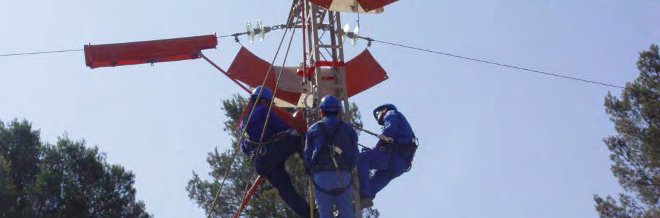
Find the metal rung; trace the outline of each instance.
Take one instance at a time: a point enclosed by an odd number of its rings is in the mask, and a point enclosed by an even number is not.
[[[339,48],[339,46],[328,45],[322,44],[317,46],[320,48]]]
[[[325,85],[319,87],[327,88],[342,89],[343,87],[342,85],[334,84],[329,84]]]

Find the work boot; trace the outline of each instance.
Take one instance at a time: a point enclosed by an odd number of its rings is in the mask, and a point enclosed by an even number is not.
[[[373,202],[373,198],[368,198],[369,197],[365,198],[361,198],[360,202],[361,206],[362,209],[372,207],[374,205]]]

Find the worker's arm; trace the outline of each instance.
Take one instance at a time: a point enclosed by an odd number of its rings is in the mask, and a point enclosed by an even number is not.
[[[239,142],[241,150],[244,154],[249,156],[250,154],[248,148],[247,139],[246,139],[243,137],[238,137],[243,139]],[[241,122],[238,129],[239,133],[238,134],[244,133],[243,132],[244,125],[243,121],[239,121]]]
[[[268,126],[275,134],[286,131],[289,129],[291,129],[292,128],[274,113],[271,112]]]
[[[312,158],[314,150],[313,139],[314,141],[315,137],[317,131],[315,127],[316,126],[312,126],[306,134],[303,154],[303,158],[305,165],[305,166],[309,174],[311,172],[310,171],[312,163]]]
[[[385,115],[383,119],[384,123],[383,127],[383,131],[382,135],[387,136],[385,137],[393,138],[395,137],[398,130],[398,127],[401,121],[401,117],[399,115],[396,111],[388,111]]]

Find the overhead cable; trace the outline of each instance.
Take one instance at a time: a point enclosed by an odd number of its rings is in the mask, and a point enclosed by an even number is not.
[[[442,52],[424,48],[412,46],[391,42],[379,40],[368,37],[356,36],[361,39],[368,41],[369,45],[373,42],[381,43],[387,45],[399,47],[446,56],[470,61],[493,65],[539,74],[577,81],[587,83],[622,89],[625,87],[622,86],[589,79],[581,78],[574,76],[533,69],[519,66],[486,60],[479,58],[470,57],[447,52]],[[83,49],[65,49],[63,50],[39,51],[32,52],[16,53],[0,54],[0,57],[22,56],[31,55],[36,55],[57,53],[78,52],[83,51]],[[218,36],[218,38],[231,37],[236,37],[247,33],[236,33],[228,35]],[[276,25],[274,29],[278,29],[283,25]],[[348,37],[351,37],[350,33]]]
[[[64,49],[66,50],[61,50],[43,51],[30,52],[18,53],[0,54],[0,57],[21,56],[28,55],[34,55],[45,54],[56,53],[75,52],[83,51],[83,49]]]
[[[376,42],[388,45],[400,47],[420,51],[425,52],[457,58],[465,60],[477,62],[509,68],[550,76],[582,82],[600,85],[610,87],[622,89],[625,88],[621,86],[593,80],[581,78],[573,76],[559,74],[546,71],[538,70],[507,64],[476,58],[459,55],[447,52],[434,51],[434,50],[412,46],[396,43],[379,40],[367,37],[357,36],[360,38],[366,40],[370,43],[372,42]]]

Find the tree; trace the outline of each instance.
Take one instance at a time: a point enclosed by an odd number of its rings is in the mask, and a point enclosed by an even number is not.
[[[193,177],[188,183],[187,190],[191,199],[207,212],[213,203],[215,195],[219,188],[225,172],[229,167],[235,153],[240,153],[238,144],[239,132],[236,128],[238,120],[248,99],[235,94],[232,99],[222,101],[225,116],[229,118],[224,124],[224,130],[232,137],[231,148],[221,153],[216,149],[208,154],[207,161],[212,169],[209,175],[214,179],[210,181],[201,179],[197,173],[193,171]],[[243,154],[237,154],[227,177],[223,189],[216,201],[212,217],[231,217],[241,202],[246,189],[250,187],[256,177],[251,160]],[[275,188],[266,182],[257,190],[244,212],[249,217],[296,217],[295,213],[281,200]],[[299,193],[309,196],[308,179],[304,169],[304,165],[300,157],[295,155],[287,160],[286,169],[291,175],[294,185]],[[352,104],[350,108],[352,121],[355,125],[362,126],[360,113],[356,105]],[[378,210],[370,209],[364,212],[365,217],[378,217]]]
[[[660,217],[660,206],[659,202],[660,194],[660,57],[657,45],[652,45],[650,50],[642,52],[637,63],[640,74],[636,80],[627,84],[620,97],[613,96],[610,92],[605,99],[605,106],[618,134],[603,139],[611,152],[610,157],[614,164],[611,168],[612,172],[626,192],[619,194],[618,202],[609,195],[605,198],[595,195],[596,208],[601,217],[646,217],[650,218]]]
[[[0,121],[0,217],[151,217],[145,210],[144,203],[135,199],[134,176],[131,172],[118,165],[111,165],[105,162],[105,155],[99,152],[97,147],[87,148],[84,140],[72,141],[65,136],[58,139],[56,144],[43,144],[40,140],[39,131],[32,130],[31,124],[26,121],[19,122],[15,120],[6,125]]]

